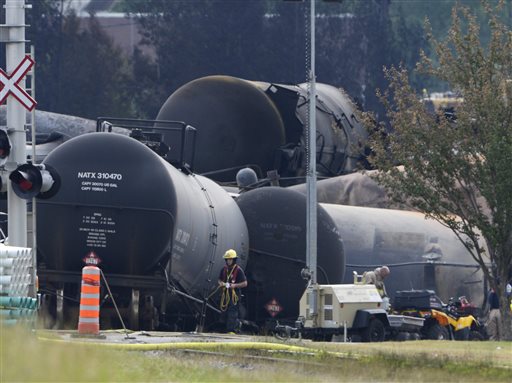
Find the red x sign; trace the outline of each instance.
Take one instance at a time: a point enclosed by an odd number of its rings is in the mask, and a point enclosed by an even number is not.
[[[18,84],[32,67],[34,63],[31,57],[27,55],[9,77],[0,67],[0,104],[2,104],[7,97],[11,94],[29,111],[33,110],[37,103],[26,91],[22,88]]]

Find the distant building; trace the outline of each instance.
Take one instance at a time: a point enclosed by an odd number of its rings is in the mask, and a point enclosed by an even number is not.
[[[119,1],[117,0],[64,0],[64,7],[65,11],[73,10],[78,16],[82,13],[98,12],[105,11],[110,11],[114,5]]]
[[[65,12],[74,12],[79,18],[88,19],[93,14],[96,18],[106,34],[113,40],[114,44],[120,47],[125,54],[130,55],[137,46],[145,55],[154,56],[154,49],[146,45],[140,45],[142,37],[139,31],[138,23],[134,17],[126,15],[125,13],[112,11],[119,0],[67,0],[64,4],[64,8]]]
[[[129,16],[124,13],[116,12],[100,12],[93,14],[96,18],[106,34],[113,40],[114,44],[120,47],[125,54],[131,55],[137,46],[144,54],[154,57],[155,53],[153,48],[147,45],[141,44],[142,36],[139,31],[139,27],[137,21],[134,16]],[[88,13],[79,15],[84,19],[89,18],[91,14]]]

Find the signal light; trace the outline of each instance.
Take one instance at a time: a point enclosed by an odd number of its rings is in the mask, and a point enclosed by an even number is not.
[[[9,177],[12,184],[13,190],[17,196],[23,199],[30,199],[34,197],[43,198],[49,198],[56,194],[56,193],[60,187],[60,178],[54,169],[47,165],[35,165],[28,163],[18,166],[16,170],[12,171]]]
[[[10,153],[11,149],[11,145],[10,140],[6,131],[2,129],[0,129],[0,165],[3,165],[6,161]]]

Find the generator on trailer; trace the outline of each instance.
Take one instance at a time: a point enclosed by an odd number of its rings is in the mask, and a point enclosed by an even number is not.
[[[418,339],[425,319],[401,315],[390,315],[387,310],[387,303],[380,295],[375,285],[358,283],[359,276],[354,274],[354,284],[318,285],[313,288],[313,296],[307,288],[300,300],[300,314],[294,329],[284,326],[277,326],[276,331],[277,335],[289,335],[292,331],[303,337],[318,340],[330,341],[332,337],[342,335],[345,341],[349,339],[354,341],[359,340],[366,342],[379,342],[389,339],[397,340]],[[316,313],[310,300],[316,300]]]
[[[365,341],[383,341],[385,337],[385,330],[389,323],[386,312],[382,307],[383,301],[374,285],[361,285],[350,284],[346,285],[319,285],[315,292],[318,307],[317,314],[313,313],[310,301],[310,296],[306,290],[300,301],[300,314],[298,322],[303,334],[314,339],[327,340],[333,335],[340,335],[347,331],[350,336],[357,334]]]

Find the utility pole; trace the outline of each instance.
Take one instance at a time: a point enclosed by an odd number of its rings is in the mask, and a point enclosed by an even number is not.
[[[307,188],[307,215],[306,213],[307,229],[307,272],[309,275],[308,293],[310,314],[313,319],[313,323],[316,324],[318,314],[317,289],[318,291],[317,280],[317,198],[316,175],[316,90],[315,57],[315,0],[310,0],[310,60],[309,83],[309,113],[308,136],[308,147]]]
[[[6,28],[8,36],[6,43],[6,69],[7,73],[12,73],[23,59],[25,55],[25,8],[29,7],[25,4],[25,0],[6,0],[5,8],[6,12]],[[26,117],[26,111],[23,105],[13,97],[7,97],[7,129],[12,146],[10,155],[8,161],[5,165],[6,171],[11,171],[16,170],[17,166],[26,162],[26,135],[25,131]],[[27,205],[26,200],[20,198],[14,193],[11,182],[8,182],[8,189],[7,193],[8,203],[8,240],[10,246],[27,247]],[[19,85],[23,90],[25,80],[22,80]]]

